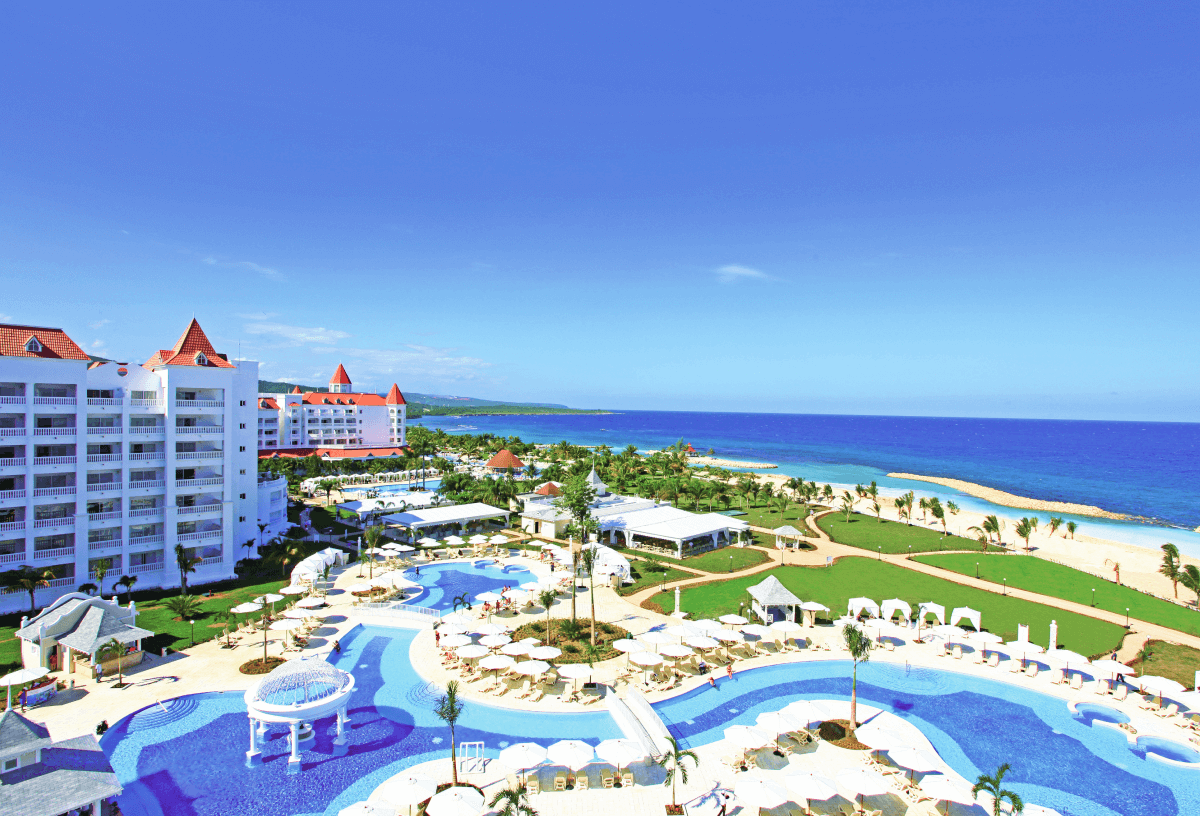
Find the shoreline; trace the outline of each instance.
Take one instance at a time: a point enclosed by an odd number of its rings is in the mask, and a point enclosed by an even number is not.
[[[778,465],[774,463],[732,460],[704,455],[689,457],[689,463],[702,467],[707,466],[725,468],[738,468],[756,470],[778,469]]]
[[[1035,499],[1016,495],[997,489],[958,479],[898,472],[886,474],[890,478],[895,478],[932,483],[947,487],[986,501],[1011,508],[1053,513],[1059,512],[1122,521],[1137,520],[1135,516],[1108,511],[1095,506],[1066,502]]]

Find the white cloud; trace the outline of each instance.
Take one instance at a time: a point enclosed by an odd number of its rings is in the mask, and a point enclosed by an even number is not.
[[[257,313],[243,313],[235,314],[236,317],[247,320],[258,321],[265,321],[278,316],[278,313],[262,312]]]
[[[759,270],[744,266],[738,265],[726,265],[715,270],[719,282],[728,284],[741,280],[770,280],[771,276]]]
[[[350,373],[356,381],[368,381],[374,379],[419,379],[445,382],[476,380],[483,370],[491,366],[488,361],[458,353],[458,348],[438,348],[413,344],[407,344],[398,349],[375,349],[328,347],[313,347],[312,352],[318,354],[337,354],[340,359],[345,361],[348,368],[352,366],[360,373]]]
[[[112,322],[110,319],[102,319],[95,322],[88,324],[92,329],[97,330],[108,324]]]
[[[251,261],[225,261],[212,256],[208,256],[201,261],[208,265],[247,269],[258,273],[271,280],[281,280],[284,276],[280,271],[272,267],[268,267]]]
[[[350,334],[343,331],[318,327],[303,327],[271,322],[256,322],[245,325],[245,330],[248,334],[255,335],[277,337],[287,341],[289,345],[298,345],[311,343],[328,345],[349,338]]]
[[[6,314],[0,313],[0,322],[5,323],[15,323],[16,321],[14,317]]]

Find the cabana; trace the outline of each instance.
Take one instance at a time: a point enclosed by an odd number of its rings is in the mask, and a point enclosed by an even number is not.
[[[796,612],[802,601],[773,576],[768,576],[764,581],[747,589],[752,599],[751,609],[763,622],[768,624],[779,620],[796,621]]]
[[[467,504],[415,509],[383,516],[383,522],[406,528],[414,532],[435,528],[452,527],[464,529],[471,524],[494,519],[502,519],[506,525],[511,511],[497,508],[487,504],[476,502]]]
[[[951,625],[955,625],[961,620],[965,619],[971,622],[976,631],[981,631],[981,613],[968,607],[953,608],[950,619]]]
[[[848,603],[848,617],[857,618],[863,611],[867,611],[871,617],[880,617],[880,608],[878,604],[869,598],[860,597],[850,599]]]
[[[601,530],[610,532],[610,541],[620,530],[628,547],[638,547],[638,538],[673,543],[677,558],[709,551],[732,543],[735,534],[750,528],[747,523],[716,513],[696,514],[666,505],[642,509],[638,509],[599,519]]]
[[[899,599],[892,599],[883,602],[881,606],[882,612],[881,617],[887,620],[891,620],[897,611],[902,612],[906,622],[911,616],[911,605],[904,601]]]
[[[938,623],[944,625],[946,621],[944,606],[930,602],[920,603],[918,608],[919,620],[925,621],[928,615],[932,614],[937,619]]]
[[[775,543],[776,549],[783,549],[789,546],[789,544],[795,548],[799,548],[800,540],[803,536],[802,532],[792,525],[785,525],[773,530],[776,539]]]

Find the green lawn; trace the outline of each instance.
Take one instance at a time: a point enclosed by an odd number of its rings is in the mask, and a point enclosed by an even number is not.
[[[734,547],[729,546],[716,550],[710,551],[701,555],[688,557],[681,560],[653,553],[647,553],[640,550],[631,551],[631,554],[668,564],[674,564],[702,572],[719,573],[737,572],[763,563],[771,559],[769,553],[753,547]]]
[[[781,517],[777,509],[764,506],[740,508],[744,510],[745,515],[737,516],[738,520],[745,521],[752,525],[772,529],[790,524],[803,532],[807,530],[804,520],[811,512],[811,508],[805,505],[799,505],[793,504],[784,511]]]
[[[1167,677],[1175,680],[1188,688],[1192,688],[1195,683],[1196,672],[1200,670],[1200,651],[1190,647],[1151,639],[1147,644],[1151,655],[1145,662],[1134,660],[1129,665],[1136,667],[1139,674],[1149,674]]]
[[[1093,587],[1095,591],[1095,606],[1124,616],[1128,608],[1130,617],[1200,636],[1200,612],[1168,602],[1075,569],[1030,556],[980,554],[923,555],[917,560],[964,575],[974,575],[978,563],[979,578],[1002,584],[1006,581],[1007,585],[1049,596],[1091,605]]]
[[[629,559],[631,571],[631,576],[635,582],[631,584],[622,586],[618,593],[623,596],[633,594],[653,585],[694,577],[692,573],[688,573],[674,568],[669,568],[664,572],[657,572],[646,569],[648,563],[635,559]]]
[[[979,544],[974,540],[951,535],[945,536],[937,530],[884,520],[880,521],[872,516],[852,514],[847,522],[844,513],[831,513],[817,519],[817,523],[835,542],[876,552],[882,547],[883,553],[896,554],[953,550],[980,550]],[[996,546],[988,545],[992,551],[1001,551]]]
[[[225,625],[224,621],[217,622],[212,615],[219,611],[224,611],[268,592],[276,591],[290,582],[283,578],[276,580],[264,580],[244,586],[215,590],[212,599],[199,595],[202,601],[200,614],[195,618],[195,639],[198,643],[217,636]],[[155,636],[143,642],[143,646],[149,651],[157,655],[164,646],[174,650],[186,649],[191,643],[191,628],[186,621],[176,620],[174,613],[161,604],[166,598],[138,603],[138,626],[156,632]],[[194,592],[207,592],[207,587],[195,587]]]
[[[0,676],[21,668],[20,643],[15,634],[16,626],[0,626]]]
[[[358,533],[359,531],[335,519],[334,513],[343,514],[345,518],[355,519],[355,515],[335,508],[333,512],[322,507],[313,507],[310,516],[314,528],[322,534],[336,534]]]
[[[1091,656],[1110,651],[1119,644],[1125,632],[1123,627],[1059,609],[960,585],[884,562],[863,558],[842,558],[830,567],[782,567],[769,571],[801,599],[818,601],[831,608],[833,618],[843,613],[850,597],[866,596],[879,602],[897,597],[910,603],[915,609],[919,602],[933,601],[946,607],[947,615],[953,607],[968,606],[980,611],[984,628],[1009,640],[1016,638],[1018,623],[1029,624],[1032,642],[1047,644],[1050,620],[1057,620],[1059,627],[1059,645]],[[682,606],[694,618],[715,618],[723,614],[736,613],[750,604],[746,588],[763,580],[767,574],[759,573],[751,576],[737,577],[707,585],[683,588]]]

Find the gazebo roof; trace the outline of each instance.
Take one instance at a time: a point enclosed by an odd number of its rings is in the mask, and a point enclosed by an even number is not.
[[[91,606],[70,631],[58,637],[60,643],[76,651],[88,654],[95,654],[103,644],[113,639],[125,644],[141,639],[153,637],[154,633],[139,627],[131,626],[118,619],[116,614],[110,609],[99,606]]]
[[[52,743],[48,729],[13,710],[6,710],[0,716],[0,756],[9,756],[47,747]]]
[[[260,682],[253,696],[254,701],[276,706],[293,705],[316,702],[339,692],[352,682],[352,676],[322,659],[304,659],[287,662],[275,669]]]
[[[486,467],[502,469],[513,468],[514,470],[521,469],[525,467],[524,463],[508,450],[504,449],[497,453],[486,463]]]
[[[765,606],[788,605],[797,605],[803,602],[782,584],[775,576],[768,576],[764,581],[754,586],[749,587],[747,591],[759,604]]]
[[[549,496],[557,496],[561,495],[561,491],[555,482],[547,482],[535,489],[534,493],[538,495]]]
[[[787,537],[802,537],[803,533],[795,527],[791,525],[787,525],[774,529],[773,531],[776,536]]]

